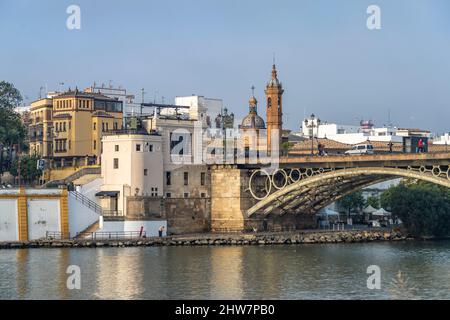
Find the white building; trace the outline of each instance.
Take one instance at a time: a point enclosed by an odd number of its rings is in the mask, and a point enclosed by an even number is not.
[[[140,196],[155,197],[162,196],[163,192],[163,154],[162,149],[161,136],[156,134],[149,134],[145,132],[135,132],[131,131],[120,133],[104,134],[102,141],[103,146],[102,161],[102,170],[103,184],[97,196],[101,197],[101,205],[103,209],[118,212],[118,215],[126,215],[127,208],[126,201],[126,196]]]
[[[175,99],[175,106],[190,107],[177,109],[173,108],[165,108],[161,110],[160,115],[165,116],[173,116],[178,115],[185,119],[196,120],[202,120],[203,125],[211,127],[216,116],[221,113],[223,106],[223,101],[220,99],[211,98],[207,98],[203,96],[195,95],[190,96],[177,96]]]
[[[347,144],[356,144],[368,141],[397,142],[402,142],[402,138],[396,134],[397,130],[395,127],[386,127],[376,128],[371,125],[368,127],[366,122],[360,122],[366,124],[363,126],[343,125],[332,123],[318,123],[318,119],[307,119],[302,122],[301,132],[304,137],[309,138],[313,135],[316,138],[324,139],[324,138]]]
[[[450,133],[445,133],[445,134],[433,140],[433,144],[440,145],[450,145]]]

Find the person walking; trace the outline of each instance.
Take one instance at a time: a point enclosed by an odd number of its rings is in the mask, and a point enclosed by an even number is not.
[[[423,152],[423,141],[421,137],[418,142],[418,152],[421,153]]]
[[[389,149],[389,153],[392,153],[393,151],[393,145],[392,141],[389,141],[388,145]]]
[[[158,231],[159,233],[159,237],[162,237],[163,235],[163,233],[165,229],[165,228],[162,224],[162,227],[161,225]]]

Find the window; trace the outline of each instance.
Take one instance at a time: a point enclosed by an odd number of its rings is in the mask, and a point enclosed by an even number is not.
[[[119,167],[119,160],[118,158],[114,158],[113,164],[113,168],[116,169],[120,168]]]
[[[115,152],[118,152],[119,150],[119,145],[115,145]]]
[[[118,129],[118,125],[117,122],[114,122],[113,127],[114,125],[114,130],[117,130]]]
[[[200,178],[201,182],[201,185],[204,186],[205,184],[205,172],[201,172],[201,178],[200,176],[201,180]]]
[[[201,197],[204,198],[206,197],[206,193],[201,193]]]
[[[96,150],[96,140],[94,140],[93,143],[93,149]]]
[[[141,150],[141,144],[136,144],[136,152],[140,152]]]
[[[171,172],[167,171],[166,174],[166,185],[171,185]]]
[[[69,151],[71,148],[71,140],[68,141]]]
[[[65,133],[66,129],[66,122],[63,122],[63,130]]]
[[[189,179],[188,172],[184,172],[184,185],[186,185],[187,187],[189,180],[188,182]]]
[[[109,131],[109,125],[110,124],[106,123],[106,131]]]
[[[96,130],[96,122],[94,122],[93,125],[93,130]]]
[[[147,176],[148,170],[149,169],[144,169],[144,176]]]
[[[106,123],[102,122],[102,132],[106,131],[105,130],[105,124]]]
[[[149,152],[153,152],[153,145],[150,144],[149,147]]]
[[[184,198],[188,198],[189,197],[189,193],[184,193]]]
[[[268,101],[268,107],[270,108],[272,104],[271,102],[271,98],[269,96]]]
[[[166,198],[171,198],[171,193],[166,193]]]

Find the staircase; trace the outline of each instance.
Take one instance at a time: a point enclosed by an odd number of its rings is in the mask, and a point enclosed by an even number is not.
[[[46,188],[53,185],[66,185],[86,175],[100,175],[101,173],[101,167],[97,166],[99,167],[84,167],[63,179],[49,181],[42,185],[41,184],[41,188]]]
[[[103,211],[102,207],[92,200],[88,198],[84,195],[76,191],[70,191],[68,195],[74,198],[85,206],[89,208],[95,212],[100,215],[103,215]]]
[[[89,226],[84,230],[76,235],[74,239],[83,239],[90,235],[99,229],[99,221],[96,221],[96,222]]]

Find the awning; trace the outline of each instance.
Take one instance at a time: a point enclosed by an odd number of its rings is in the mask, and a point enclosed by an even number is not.
[[[115,197],[121,192],[117,191],[101,191],[97,193],[96,192],[95,196],[100,197]]]

